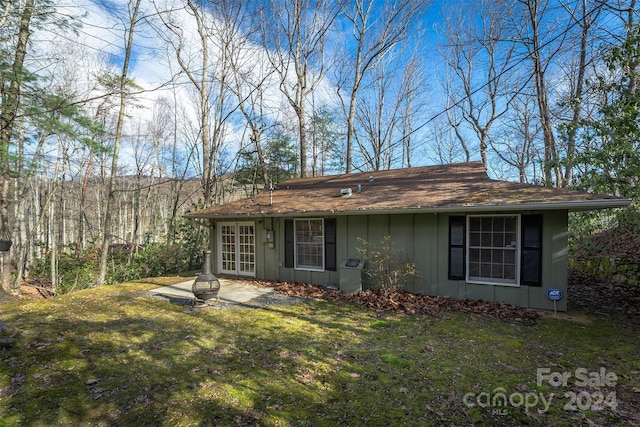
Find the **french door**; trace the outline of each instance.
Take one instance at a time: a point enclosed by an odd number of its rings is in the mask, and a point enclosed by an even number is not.
[[[224,222],[218,223],[218,269],[220,273],[255,277],[255,226],[254,222],[247,221],[243,222]]]

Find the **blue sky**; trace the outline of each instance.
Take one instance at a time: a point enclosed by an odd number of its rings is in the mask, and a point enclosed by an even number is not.
[[[443,61],[436,48],[440,40],[444,13],[443,9],[451,6],[463,5],[468,2],[451,2],[444,0],[436,0],[425,3],[421,21],[423,33],[420,41],[422,49],[423,71],[426,75],[426,82],[423,89],[425,104],[424,110],[413,125],[420,130],[414,134],[417,151],[413,163],[430,162],[424,152],[428,149],[433,131],[432,120],[436,117],[441,120],[445,104],[437,82],[444,70]],[[86,30],[96,32],[94,41],[100,44],[112,66],[121,67],[124,48],[124,40],[121,31],[128,22],[127,1],[105,0],[96,0],[92,2],[94,9],[89,12],[93,23],[99,22],[95,30]],[[130,66],[131,74],[139,84],[148,89],[159,85],[169,77],[167,66],[161,60],[161,51],[157,52],[153,50],[157,45],[158,39],[140,22]],[[407,56],[399,55],[393,60],[402,62]],[[476,159],[480,156],[473,150],[473,158]],[[410,33],[412,37],[417,36],[417,30]],[[143,2],[144,7],[150,7],[149,2]],[[379,6],[383,6],[384,2],[379,1]],[[328,87],[329,93],[334,89]],[[331,81],[331,76],[326,77]]]

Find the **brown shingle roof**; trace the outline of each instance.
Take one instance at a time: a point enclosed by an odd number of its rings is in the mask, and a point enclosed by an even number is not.
[[[555,188],[509,182],[490,179],[480,162],[463,163],[317,177],[290,180],[282,183],[271,193],[266,191],[254,197],[204,209],[186,215],[199,218],[251,217],[326,214],[335,215],[352,214],[411,212],[447,212],[508,211],[538,209],[553,209],[586,210],[626,206],[630,201],[626,199]],[[341,194],[343,190],[351,189],[351,196],[345,196]]]

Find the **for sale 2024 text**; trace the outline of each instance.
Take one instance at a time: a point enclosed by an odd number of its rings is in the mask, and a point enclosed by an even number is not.
[[[591,392],[584,390],[578,392],[572,391],[565,392],[564,397],[568,399],[563,409],[572,411],[581,410],[588,410],[599,411],[608,408],[616,410],[617,406],[616,391],[607,389],[617,386],[618,376],[612,371],[607,372],[606,368],[600,367],[599,371],[590,371],[585,368],[579,368],[572,372],[567,371],[561,372],[552,372],[550,368],[537,368],[537,386],[563,387],[572,386],[588,388],[595,391]]]

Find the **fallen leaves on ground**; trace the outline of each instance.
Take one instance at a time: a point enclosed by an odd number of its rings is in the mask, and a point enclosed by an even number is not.
[[[408,315],[417,314],[435,315],[445,312],[463,312],[530,324],[535,324],[541,315],[536,311],[505,303],[466,299],[462,300],[450,297],[416,294],[400,290],[383,291],[379,290],[366,290],[349,294],[344,293],[334,288],[290,282],[276,282],[252,281],[258,286],[272,287],[276,291],[287,296],[295,297],[320,298],[332,301],[345,301],[364,306],[380,312],[395,312]],[[614,312],[640,316],[640,287],[631,287],[600,279],[575,270],[569,270],[567,297],[571,306],[589,310],[595,312]]]
[[[393,312],[406,315],[417,314],[422,314],[434,316],[444,312],[463,312],[531,324],[536,323],[540,316],[536,311],[519,307],[505,303],[466,299],[462,300],[450,297],[436,296],[412,293],[401,290],[366,290],[348,294],[334,288],[290,282],[272,282],[254,281],[254,285],[272,287],[275,291],[291,297],[320,298],[331,301],[343,301],[363,306],[381,312]]]
[[[640,247],[640,237],[635,227],[615,227],[599,232],[582,236],[573,245],[575,257],[588,257],[592,256],[605,257],[615,257],[632,260],[637,259]]]
[[[594,277],[576,270],[570,270],[568,284],[568,292],[569,303],[573,306],[581,308],[589,309],[594,312],[615,312],[636,315],[640,315],[640,286],[633,287]]]

